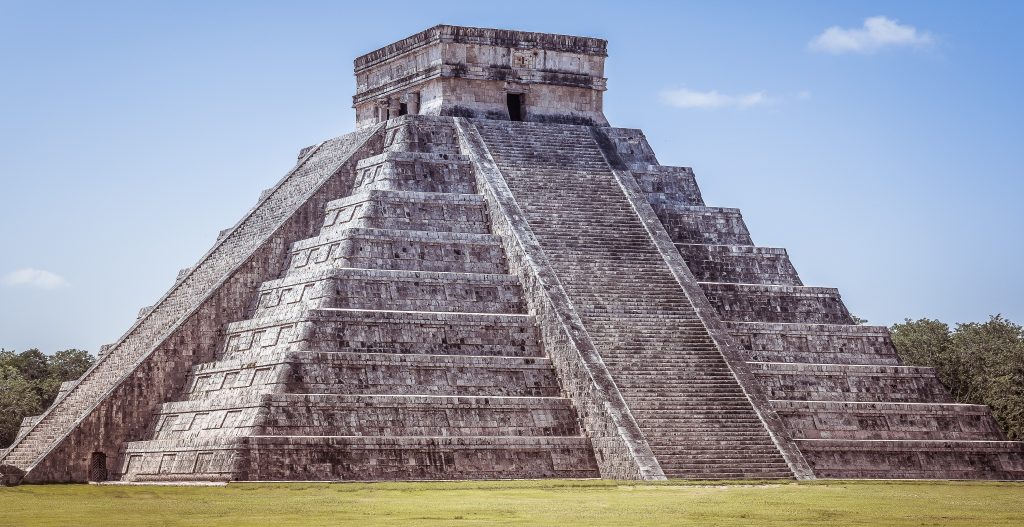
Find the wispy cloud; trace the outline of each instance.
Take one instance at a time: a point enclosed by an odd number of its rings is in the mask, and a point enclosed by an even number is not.
[[[45,270],[30,268],[23,268],[11,272],[3,276],[0,281],[3,285],[13,287],[29,287],[48,290],[60,288],[69,285],[66,279],[59,275]]]
[[[903,25],[883,15],[865,19],[862,27],[854,28],[829,27],[809,43],[809,49],[834,54],[852,53],[871,54],[887,47],[900,47],[925,48],[934,44],[934,39],[931,34],[908,25]]]
[[[660,94],[661,101],[668,105],[680,108],[714,109],[719,108],[746,108],[764,105],[775,101],[762,91],[734,95],[724,94],[717,91],[698,91],[685,88],[662,90]]]

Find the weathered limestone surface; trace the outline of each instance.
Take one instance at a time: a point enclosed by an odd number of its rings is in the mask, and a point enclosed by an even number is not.
[[[764,285],[797,286],[803,285],[792,264],[785,249],[735,245],[675,244],[685,259],[689,268],[697,280],[707,283],[751,284]]]
[[[613,129],[607,134],[642,189],[729,334],[732,346],[745,361],[817,477],[866,478],[959,478],[1024,479],[1024,449],[1021,444],[1007,441],[986,407],[956,404],[931,368],[901,366],[886,328],[855,325],[836,289],[804,286],[784,249],[756,247],[737,209],[706,207],[691,170],[673,168],[671,179],[652,169],[658,162],[640,132]]]
[[[326,203],[323,225],[318,236],[292,243],[290,262],[281,278],[266,281],[253,291],[257,299],[249,319],[225,325],[225,341],[217,361],[194,368],[186,400],[162,404],[148,440],[128,443],[118,471],[129,481],[325,479],[588,477],[598,474],[589,440],[581,434],[571,400],[562,397],[558,378],[538,339],[536,320],[526,312],[521,285],[507,270],[501,241],[489,231],[485,203],[477,194],[473,167],[452,143],[454,121],[409,117],[388,122],[383,150],[356,162],[352,195]],[[401,138],[422,131],[436,141],[405,141]]]
[[[709,301],[717,308],[722,319],[727,321],[746,322],[768,321],[782,323],[825,324],[851,324],[852,320],[836,289],[817,287],[705,282],[701,285]]]
[[[588,127],[478,120],[474,123],[571,302],[577,307],[580,319],[646,438],[666,477],[793,477],[793,473],[679,283],[635,212]]]
[[[621,479],[665,479],[665,475],[644,434],[585,327],[582,318],[559,279],[518,202],[486,146],[477,128],[464,119],[457,119],[461,145],[472,153],[477,171],[478,184],[493,213],[493,230],[502,238],[509,260],[510,271],[522,280],[530,311],[535,314],[540,326],[542,339],[558,373],[564,391],[578,409],[583,427],[590,437],[602,477]]]
[[[662,166],[640,130],[608,127],[602,111],[606,42],[600,39],[440,25],[355,59],[357,132],[302,149],[297,166],[234,227],[221,231],[214,246],[196,265],[182,270],[163,299],[139,311],[139,319],[119,341],[101,348],[98,363],[79,380],[64,384],[53,407],[24,421],[13,447],[0,453],[0,483],[106,480],[151,481],[455,479],[597,477],[628,479],[701,478],[957,478],[1024,479],[1023,443],[1006,441],[987,407],[955,403],[932,369],[901,365],[885,327],[856,325],[836,289],[804,285],[784,248],[756,247],[739,209],[707,206],[692,168]]]

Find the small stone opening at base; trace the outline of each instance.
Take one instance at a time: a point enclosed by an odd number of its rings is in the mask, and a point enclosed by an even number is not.
[[[107,456],[101,452],[93,452],[90,458],[89,481],[94,482],[100,482],[107,481],[108,477],[107,462]]]

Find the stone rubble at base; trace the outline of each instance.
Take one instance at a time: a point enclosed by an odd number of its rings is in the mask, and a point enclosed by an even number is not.
[[[0,475],[5,483],[116,480],[127,482],[322,480],[574,478],[921,478],[1024,479],[1024,447],[1004,437],[987,407],[954,403],[932,369],[901,365],[885,327],[856,326],[836,289],[804,285],[784,249],[755,246],[739,210],[706,206],[691,168],[661,166],[641,131],[609,127],[602,110],[606,43],[600,39],[439,25],[355,60],[357,132],[303,149],[295,168],[190,268],[183,269],[164,298],[139,312],[139,319],[80,380],[65,384],[52,408],[25,421],[13,446],[0,454]]]

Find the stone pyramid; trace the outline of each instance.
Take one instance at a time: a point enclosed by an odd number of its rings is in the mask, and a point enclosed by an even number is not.
[[[79,380],[65,386],[51,409],[26,421],[16,442],[0,456],[0,471],[9,483],[101,480],[156,481],[574,478],[931,478],[1024,479],[1024,446],[1005,439],[986,406],[955,404],[931,369],[900,365],[885,328],[855,325],[836,289],[804,286],[784,249],[755,247],[738,210],[705,206],[691,169],[660,165],[641,131],[610,127],[603,115],[605,41],[592,38],[439,25],[355,59],[357,132],[303,149],[295,167],[171,287]]]

